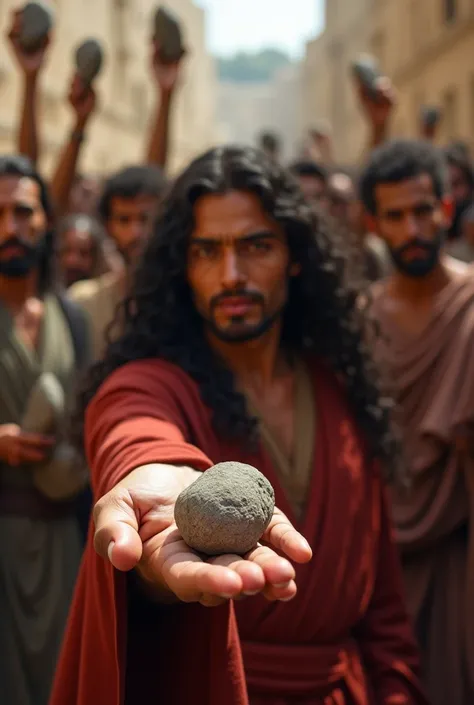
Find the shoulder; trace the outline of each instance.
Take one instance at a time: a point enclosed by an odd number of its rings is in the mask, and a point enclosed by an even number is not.
[[[467,278],[468,276],[472,276],[473,268],[468,262],[462,260],[447,254],[446,257],[446,266],[449,271],[456,277],[462,277]]]
[[[68,296],[77,303],[84,305],[97,299],[97,297],[117,287],[118,286],[116,274],[112,273],[108,273],[95,279],[87,280],[78,282],[70,287],[68,290]]]
[[[201,398],[197,383],[185,372],[176,365],[160,359],[144,359],[125,364],[111,373],[109,377],[105,380],[90,405],[97,408],[108,407],[117,404],[122,410],[123,415],[133,414],[136,409],[146,408],[151,416],[166,416],[170,414],[176,418],[190,418],[197,419],[205,414],[205,408]]]
[[[78,323],[84,325],[87,323],[88,319],[87,315],[84,310],[77,301],[76,301],[70,296],[68,291],[62,291],[56,294],[57,299],[67,318],[75,323]]]
[[[127,389],[132,388],[148,390],[151,394],[156,386],[165,387],[175,390],[177,394],[184,389],[197,391],[197,384],[188,374],[175,364],[156,358],[148,358],[127,363],[112,372],[101,387],[101,391],[107,392],[112,389],[121,388]]]

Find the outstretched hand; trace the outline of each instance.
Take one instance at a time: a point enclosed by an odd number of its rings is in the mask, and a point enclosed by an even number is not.
[[[207,558],[191,549],[181,537],[174,521],[174,504],[181,491],[199,477],[199,473],[187,468],[179,468],[163,465],[150,465],[135,470],[99,501],[94,510],[95,532],[95,546],[98,553],[113,564],[118,570],[127,571],[136,568],[144,580],[158,591],[184,602],[198,602],[206,606],[216,606],[227,600],[261,593],[269,600],[289,601],[296,595],[295,571],[290,562],[274,551],[282,552],[293,561],[303,564],[311,559],[311,550],[308,544],[280,511],[276,510],[261,544],[244,557],[229,555]]]

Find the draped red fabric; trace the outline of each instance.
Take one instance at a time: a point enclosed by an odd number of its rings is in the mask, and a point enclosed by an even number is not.
[[[90,542],[81,572],[51,705],[142,705],[143,701],[180,705],[247,705],[247,695],[252,705],[426,705],[417,679],[418,657],[401,595],[398,561],[394,552],[380,478],[368,457],[341,389],[331,372],[319,363],[310,362],[319,419],[318,423],[313,477],[306,515],[299,528],[313,547],[314,559],[297,569],[298,596],[291,603],[268,603],[262,598],[252,598],[235,605],[248,686],[244,683],[240,650],[232,606],[210,610],[197,606],[157,607],[134,595],[125,578],[96,556]],[[269,478],[275,489],[278,507],[293,517],[268,455],[261,446],[257,453],[247,452],[242,444],[224,442],[213,430],[210,412],[202,402],[197,385],[181,370],[163,361],[149,360],[132,363],[113,373],[90,405],[86,426],[88,458],[91,464],[95,497],[99,497],[136,466],[156,462],[188,465],[205,471],[211,463],[233,460],[254,464]]]
[[[165,703],[169,705],[248,705],[237,629],[232,604],[210,610],[198,605],[181,605],[158,608],[148,605],[147,620],[141,620],[130,606],[130,577],[116,571],[95,553],[91,531],[81,568],[50,703],[57,705],[141,705],[145,702]],[[91,471],[95,499],[100,498],[138,465],[156,462],[172,462],[204,470],[213,465],[202,451],[185,442],[177,417],[177,409],[160,389],[147,379],[147,366],[142,370],[133,366],[118,373],[105,385],[89,409],[86,420],[86,449]],[[178,399],[187,392],[171,379],[170,383]],[[145,405],[139,388],[148,388],[151,392]]]
[[[259,467],[275,487],[277,505],[288,515],[310,543],[313,551],[312,562],[296,567],[297,597],[291,602],[268,605],[263,598],[237,604],[236,609],[251,705],[339,705],[409,705],[427,703],[418,680],[418,653],[403,600],[399,562],[392,542],[390,522],[379,472],[370,462],[340,386],[328,371],[316,365],[313,379],[317,410],[315,461],[306,515],[299,525],[283,492],[268,457],[258,458]]]

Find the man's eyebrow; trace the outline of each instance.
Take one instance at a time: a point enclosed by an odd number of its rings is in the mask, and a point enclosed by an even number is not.
[[[277,234],[269,230],[249,234],[242,236],[236,236],[235,239],[240,242],[251,242],[266,239],[279,239]],[[201,244],[215,244],[227,239],[229,237],[225,235],[214,237],[209,237],[196,235],[192,235],[191,242],[197,242]]]

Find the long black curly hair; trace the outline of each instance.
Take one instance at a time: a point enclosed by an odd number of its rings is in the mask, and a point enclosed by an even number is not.
[[[156,226],[134,278],[130,294],[117,312],[116,322],[121,320],[123,335],[109,344],[104,358],[91,369],[79,401],[79,433],[85,409],[103,381],[117,368],[133,360],[158,357],[174,363],[190,375],[198,384],[204,401],[212,410],[216,430],[225,436],[250,441],[255,438],[257,421],[249,415],[244,397],[237,391],[232,374],[212,351],[204,336],[202,320],[196,310],[186,278],[188,245],[193,226],[193,206],[202,195],[244,190],[256,194],[267,212],[283,227],[287,235],[291,259],[301,265],[301,275],[292,279],[282,329],[283,344],[294,351],[314,352],[326,359],[344,383],[357,420],[368,440],[373,455],[381,460],[389,478],[396,478],[398,471],[398,445],[390,422],[390,404],[383,398],[378,385],[376,370],[364,341],[363,313],[357,303],[357,291],[346,281],[344,252],[336,250],[342,240],[333,240],[323,220],[317,217],[306,204],[294,178],[256,149],[240,147],[222,147],[213,149],[194,161],[174,183],[164,198]]]

